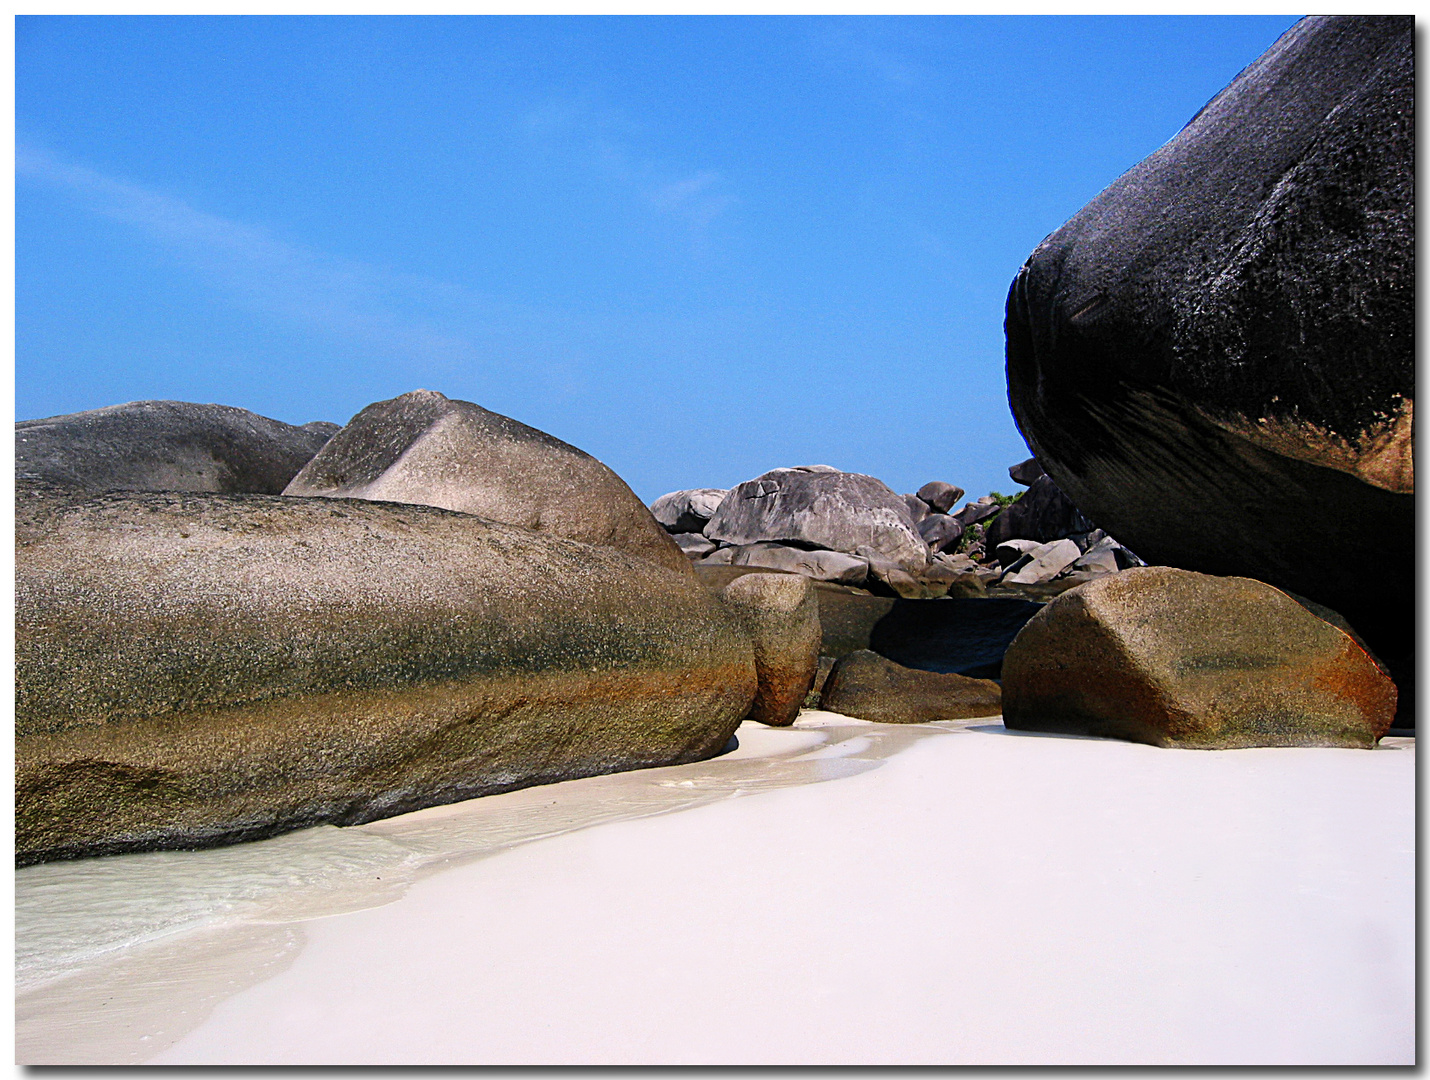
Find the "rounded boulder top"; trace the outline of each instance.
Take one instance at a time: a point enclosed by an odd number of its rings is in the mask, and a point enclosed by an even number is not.
[[[364,407],[285,488],[284,495],[340,497],[435,506],[586,543],[617,548],[686,575],[692,573],[687,557],[624,481],[596,458],[544,432],[470,402],[451,399],[438,392],[418,390]]]

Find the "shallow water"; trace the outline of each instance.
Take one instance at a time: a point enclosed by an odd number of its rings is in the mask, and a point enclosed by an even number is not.
[[[356,827],[321,826],[261,841],[196,852],[155,852],[59,862],[26,868],[16,872],[16,1060],[26,1064],[131,1064],[143,1062],[198,1025],[219,1001],[283,970],[302,947],[304,921],[391,903],[419,878],[526,843],[603,823],[667,813],[763,791],[828,781],[865,772],[919,740],[949,734],[977,721],[901,726],[871,724],[828,713],[809,712],[788,730],[742,725],[739,749],[705,762],[581,779],[433,808]]]

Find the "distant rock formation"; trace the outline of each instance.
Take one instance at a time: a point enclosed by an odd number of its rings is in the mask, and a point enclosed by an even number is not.
[[[339,428],[336,424],[315,421],[298,427],[230,406],[172,401],[138,401],[82,412],[16,423],[16,481],[41,481],[92,492],[108,490],[159,490],[278,494]]]

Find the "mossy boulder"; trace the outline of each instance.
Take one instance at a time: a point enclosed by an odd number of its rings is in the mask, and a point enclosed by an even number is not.
[[[20,863],[87,854],[224,843],[318,823],[358,823],[427,806],[544,782],[706,758],[722,750],[754,698],[757,675],[744,626],[696,580],[635,556],[431,507],[335,499],[169,493],[114,493],[91,496],[22,487],[16,510],[16,846]]]

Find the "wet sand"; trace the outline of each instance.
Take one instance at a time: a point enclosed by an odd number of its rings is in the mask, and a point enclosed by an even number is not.
[[[351,829],[322,828],[219,851],[128,856],[30,868],[18,874],[18,1054],[20,1062],[248,1064],[789,1063],[1405,1063],[1413,1060],[1413,740],[1389,740],[1381,750],[1172,751],[1108,741],[1008,733],[997,720],[899,727],[810,712],[792,729],[741,728],[741,749],[706,763],[569,782],[428,810]]]

